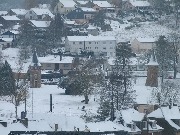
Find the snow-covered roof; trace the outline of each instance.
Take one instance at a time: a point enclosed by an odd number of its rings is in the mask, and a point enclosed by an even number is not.
[[[90,36],[67,36],[67,40],[70,41],[108,41],[108,40],[112,41],[112,40],[116,41],[115,37],[111,36],[94,36],[88,35]]]
[[[123,120],[124,118],[125,123],[130,124],[134,121],[142,121],[144,117],[144,113],[140,113],[134,109],[128,109],[126,110],[122,110],[121,112]]]
[[[139,0],[130,0],[130,3],[135,7],[149,7],[150,5],[151,4],[147,1]]]
[[[172,106],[170,110],[169,106],[165,106],[167,107],[163,107],[159,108],[148,115],[148,117],[162,118],[175,119],[179,119],[180,121],[180,112],[178,106]]]
[[[46,28],[50,26],[51,21],[42,21],[30,20],[33,25],[38,28]]]
[[[79,2],[78,3],[83,5],[88,3],[88,1],[82,1],[79,0],[75,2]]]
[[[2,18],[4,18],[6,20],[19,21],[20,20],[17,16],[13,15],[15,16],[2,16]]]
[[[72,0],[59,0],[59,2],[61,2],[64,6],[65,7],[75,7],[76,5],[76,3]]]
[[[80,8],[85,12],[95,12],[97,11],[92,8],[82,7]]]
[[[89,25],[87,29],[96,29],[98,28],[91,25]]]
[[[67,24],[71,25],[75,24],[75,21],[65,20],[65,24]]]
[[[60,62],[60,56],[48,55],[50,56],[43,57],[39,57],[38,59],[40,63],[72,63],[74,58],[73,57],[65,56],[67,57],[62,57],[62,59]]]
[[[12,42],[13,40],[13,38],[0,38],[1,39],[6,42]]]
[[[29,9],[34,12],[38,15],[49,15],[52,19],[54,16],[51,12],[50,10],[45,8],[46,9],[34,8]]]
[[[15,13],[17,15],[25,15],[28,11],[29,10],[21,9],[11,9],[11,11]]]
[[[100,7],[104,8],[113,7],[111,4],[106,1],[94,1],[92,2]]]
[[[8,13],[8,11],[0,11],[0,16],[3,15],[7,15]]]
[[[149,38],[145,37],[147,38],[139,37],[137,38],[136,38],[139,42],[144,43],[155,43],[157,40],[157,38]]]
[[[170,125],[178,130],[180,130],[180,126],[179,126],[172,121],[174,119],[180,120],[180,112],[178,106],[172,106],[171,110],[168,105],[167,107],[163,107],[159,108],[148,115],[148,117],[160,118],[164,118]]]

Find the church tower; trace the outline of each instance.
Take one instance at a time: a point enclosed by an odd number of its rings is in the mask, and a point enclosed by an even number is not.
[[[144,85],[148,86],[153,87],[158,87],[158,68],[159,64],[157,63],[156,58],[154,52],[153,52],[150,59],[149,63],[147,65],[147,75],[146,84]]]
[[[41,86],[41,65],[38,61],[37,54],[36,53],[36,49],[33,54],[32,61],[32,62],[29,67],[30,82],[30,87],[33,88],[40,88]]]

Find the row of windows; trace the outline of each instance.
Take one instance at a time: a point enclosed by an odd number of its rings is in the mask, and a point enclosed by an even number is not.
[[[91,49],[91,47],[86,47],[86,49]],[[104,50],[106,50],[106,47],[103,47]],[[97,47],[95,47],[95,49],[100,49]],[[113,49],[113,47],[110,47],[110,49]],[[81,49],[83,48],[78,48]]]
[[[103,44],[106,44],[108,42],[104,41],[103,40]],[[98,44],[100,42],[94,42],[94,44]],[[79,42],[79,44],[82,44],[84,42]],[[87,42],[90,44],[92,44],[92,42]],[[73,42],[73,44],[76,44],[76,42]],[[109,43],[112,44],[111,40]]]
[[[52,65],[53,64],[49,63],[45,65],[48,67],[52,67]],[[63,64],[63,67],[69,67],[69,64]]]

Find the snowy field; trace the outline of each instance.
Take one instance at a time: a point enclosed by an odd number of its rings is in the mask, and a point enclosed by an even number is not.
[[[156,22],[143,22],[139,23],[140,25],[140,27],[134,27],[128,30],[127,30],[124,28],[132,25],[132,23],[128,22],[124,24],[121,24],[117,21],[110,20],[106,20],[106,23],[111,25],[112,31],[100,32],[100,35],[109,36],[115,36],[118,42],[126,41],[130,41],[134,39],[134,38],[141,37],[146,38],[159,37],[160,35],[164,35],[166,36],[174,32],[174,31],[169,28],[166,27],[161,25]]]
[[[65,95],[65,90],[57,87],[56,85],[42,85],[42,88],[29,88],[29,95],[27,101],[27,116],[29,120],[29,124],[28,129],[21,124],[9,124],[8,128],[4,128],[0,125],[0,130],[3,130],[7,132],[10,130],[15,130],[19,129],[24,130],[32,130],[55,131],[55,124],[58,124],[59,128],[58,130],[67,131],[74,131],[74,127],[78,128],[82,131],[85,130],[85,124],[89,128],[91,132],[104,131],[112,131],[123,130],[128,131],[129,129],[122,126],[116,123],[109,121],[93,123],[87,123],[80,117],[86,114],[89,115],[97,115],[98,104],[97,99],[97,95],[91,95],[90,98],[89,104],[85,105],[85,104],[81,102],[85,98],[82,96],[75,96]],[[137,98],[137,103],[146,103],[150,100],[152,88],[144,86],[146,78],[137,78],[136,83],[132,88],[136,90]],[[12,122],[13,119],[15,119],[15,107],[12,103],[5,101],[0,100],[0,109],[1,119],[8,119]],[[18,108],[18,115],[20,118],[21,111],[24,111],[24,104],[21,104]],[[50,94],[52,94],[53,104],[53,112],[49,112],[50,110]],[[85,111],[81,111],[83,106],[85,106]],[[40,126],[33,126],[37,124]],[[96,99],[94,102],[94,98]]]

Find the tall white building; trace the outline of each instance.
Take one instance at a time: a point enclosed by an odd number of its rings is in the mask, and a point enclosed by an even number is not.
[[[109,36],[67,36],[66,40],[65,41],[65,47],[66,51],[68,51],[72,53],[77,53],[81,50],[93,51],[95,55],[101,53],[102,53],[106,56],[110,57],[114,57],[115,55],[116,45],[117,43],[115,37]]]

